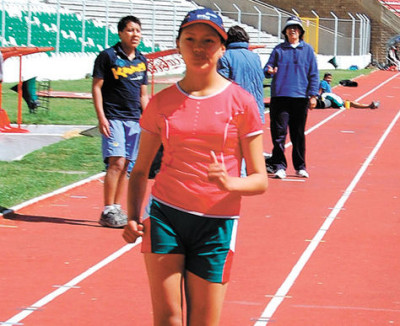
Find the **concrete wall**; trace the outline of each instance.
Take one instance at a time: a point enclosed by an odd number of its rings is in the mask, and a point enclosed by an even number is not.
[[[386,62],[386,45],[389,40],[396,35],[400,34],[400,18],[380,4],[378,0],[338,0],[333,2],[325,0],[260,0],[266,3],[288,11],[294,9],[302,16],[309,16],[312,10],[316,11],[320,17],[330,17],[332,11],[340,18],[349,18],[348,13],[354,14],[358,13],[362,13],[367,15],[371,21],[371,46],[370,50],[372,55],[372,59],[381,62]]]

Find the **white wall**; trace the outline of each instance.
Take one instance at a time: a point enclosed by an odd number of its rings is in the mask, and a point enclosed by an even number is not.
[[[67,80],[84,79],[87,75],[91,76],[95,59],[98,54],[52,54],[49,56],[43,52],[37,54],[22,56],[22,80],[26,80],[35,76],[38,80],[46,79],[55,80]],[[351,65],[356,65],[360,69],[367,67],[371,61],[371,55],[363,56],[337,56],[336,61],[339,69],[349,69]],[[19,57],[12,57],[4,61],[4,82],[18,82],[19,78]],[[317,58],[319,69],[334,69],[333,65],[328,62],[333,56],[318,55]],[[184,70],[179,70],[173,69],[170,72],[175,74]],[[261,60],[264,65],[268,58],[266,57],[261,57]]]
[[[366,68],[371,62],[371,54],[361,56],[336,56],[336,64],[338,65],[338,69],[348,69],[352,66],[356,66],[360,69]],[[324,70],[329,69],[335,69],[333,65],[327,61],[332,59],[332,55],[326,56],[328,55],[317,55],[318,68]]]
[[[46,53],[39,53],[22,57],[22,80],[26,80],[36,76],[38,80],[44,79],[57,80],[72,80],[85,78],[88,74],[92,75],[93,65],[97,54],[78,54],[68,53],[47,55]],[[12,57],[4,60],[4,82],[18,82],[20,70],[20,59],[17,57]]]
[[[336,69],[348,69],[355,64],[360,70],[366,67],[371,63],[371,54],[361,56],[337,56],[336,61],[338,68]],[[334,56],[330,55],[328,56],[326,55],[317,55],[317,63],[319,69],[324,70],[335,69],[333,65],[328,62]],[[261,56],[261,60],[263,67],[268,60],[268,56]]]

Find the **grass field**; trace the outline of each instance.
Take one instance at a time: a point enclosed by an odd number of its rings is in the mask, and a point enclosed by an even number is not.
[[[14,206],[24,201],[78,181],[100,172],[104,169],[101,157],[101,137],[89,137],[81,136],[66,139],[33,152],[25,156],[22,160],[9,162],[0,161],[0,210]],[[23,103],[23,113],[22,120],[23,124],[51,124],[74,125],[97,125],[97,120],[93,106],[92,100],[50,98],[50,110],[39,108],[37,114],[30,114],[27,105]],[[9,89],[16,84],[10,84],[3,84],[2,108],[6,110],[12,124],[17,122],[17,94]],[[71,81],[51,81],[52,90],[85,92],[91,92],[91,79]],[[341,79],[351,79],[361,74],[369,74],[372,70],[365,69],[356,71],[346,70],[339,70],[331,71],[334,76],[332,85],[337,85]],[[156,92],[168,85],[156,85]],[[269,96],[269,89],[265,88],[265,96]],[[320,71],[321,76],[327,71]]]

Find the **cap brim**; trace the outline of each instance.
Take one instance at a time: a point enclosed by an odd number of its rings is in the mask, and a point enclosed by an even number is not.
[[[216,24],[211,21],[207,20],[196,20],[194,21],[188,22],[183,25],[181,25],[180,29],[182,29],[189,26],[194,24],[201,23],[208,25],[214,29],[217,33],[221,35],[222,38],[226,41],[228,37],[226,31],[222,29],[221,28],[220,26]]]
[[[283,35],[284,34],[286,33],[286,29],[291,26],[299,26],[303,33],[304,33],[304,29],[302,25],[299,23],[292,23],[290,24],[285,26],[283,30],[282,31]]]

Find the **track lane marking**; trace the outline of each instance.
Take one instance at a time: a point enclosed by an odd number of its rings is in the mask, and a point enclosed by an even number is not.
[[[273,315],[285,298],[296,280],[318,246],[321,243],[324,236],[328,231],[330,227],[336,219],[337,215],[341,210],[370,164],[373,159],[400,117],[400,110],[398,112],[365,161],[341,197],[311,241],[280,287],[263,312],[254,326],[263,326],[267,325]]]
[[[102,268],[118,258],[142,242],[140,237],[134,244],[128,244],[124,246],[84,272],[63,285],[57,285],[58,288],[28,307],[23,308],[22,311],[4,322],[0,322],[0,325],[21,325],[19,322],[27,317],[35,311],[52,301],[59,296],[70,290],[70,289],[77,288],[77,284],[78,284]]]
[[[25,207],[36,203],[40,201],[51,197],[68,191],[77,187],[98,179],[99,179],[106,174],[102,172],[82,180],[64,187],[58,189],[52,192],[36,197],[17,205],[10,208],[1,212],[0,213],[0,217],[4,216],[5,215],[16,211],[21,209]]]
[[[313,126],[305,132],[305,136],[309,134],[323,125],[332,119],[346,110],[338,110],[338,111],[329,116],[315,125]],[[396,73],[395,75],[390,78],[386,80],[369,91],[365,93],[355,100],[357,102],[361,101],[362,99],[371,94],[391,81],[400,75],[400,73]],[[285,144],[285,148],[289,148],[292,144],[291,142],[287,142],[289,143]]]
[[[39,307],[41,307],[50,302],[54,299],[72,288],[77,284],[120,256],[127,251],[128,251],[141,242],[141,238],[134,245],[128,244],[123,247],[86,271],[65,284],[56,290],[50,293],[4,323],[0,321],[0,325],[18,325],[20,321],[28,316]],[[11,208],[6,212],[0,213],[0,217],[5,214],[15,211],[55,195],[63,193],[78,186],[89,182],[98,179],[106,173],[103,172],[65,187],[59,189],[53,192],[34,198]],[[345,110],[339,110],[327,118],[312,127],[305,132],[306,135],[312,132]],[[357,99],[355,100],[358,101],[372,93],[393,79],[400,75],[400,73],[398,73],[377,86]],[[256,323],[255,326],[267,325],[269,317],[260,317]],[[311,241],[307,249],[311,247],[315,246],[314,251],[319,242],[315,242],[317,234]],[[328,230],[334,219],[330,219],[332,220],[327,228],[322,227],[324,234]],[[284,147],[289,147],[292,143],[288,142]],[[275,299],[277,295],[276,293],[270,303]],[[328,216],[324,224],[330,220]],[[335,207],[330,215],[336,211]],[[278,293],[286,281],[285,281],[277,293]],[[280,303],[279,303],[273,312],[276,310]],[[114,255],[117,257],[111,259]],[[268,306],[264,312],[266,312],[269,306]],[[296,279],[297,277],[301,270],[299,270]],[[283,295],[282,299],[287,295]],[[290,287],[286,290],[289,291]],[[267,320],[262,322],[263,319]]]

